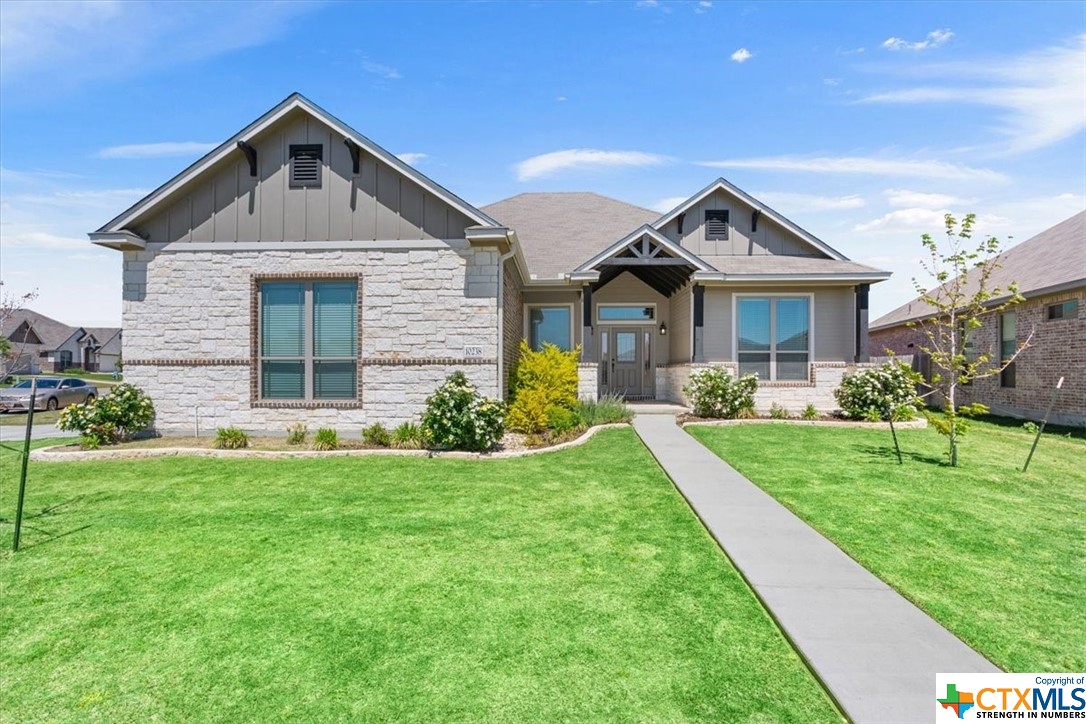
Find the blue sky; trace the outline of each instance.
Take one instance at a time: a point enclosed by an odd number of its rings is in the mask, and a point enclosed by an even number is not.
[[[121,254],[91,246],[85,236],[289,94],[299,91],[472,203],[482,205],[525,191],[590,190],[662,211],[722,175],[858,261],[895,272],[871,293],[875,316],[910,299],[922,232],[938,233],[944,212],[977,212],[980,229],[1014,244],[1086,208],[1086,3],[820,3],[660,2],[416,3],[0,3],[0,276],[7,292],[38,288],[37,310],[73,324],[119,324]]]

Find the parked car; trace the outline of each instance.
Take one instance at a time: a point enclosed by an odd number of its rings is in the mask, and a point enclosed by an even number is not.
[[[35,405],[35,410],[53,410],[73,404],[80,404],[92,402],[98,397],[98,390],[96,386],[76,378],[38,378]],[[10,388],[0,390],[0,412],[26,412],[29,408],[33,380],[27,379]]]

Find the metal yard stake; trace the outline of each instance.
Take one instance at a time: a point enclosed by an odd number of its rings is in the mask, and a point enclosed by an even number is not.
[[[1053,408],[1056,397],[1060,390],[1064,381],[1064,377],[1060,376],[1056,386],[1053,391],[1045,414],[1039,427],[1027,459],[1022,470],[1023,474],[1027,470],[1036,449],[1041,436],[1047,423],[1048,418]]]
[[[13,542],[13,552],[17,552],[19,548],[23,512],[30,443],[32,430],[32,424],[36,402],[36,388],[37,378],[32,378],[31,392],[29,402],[21,466],[21,470],[16,512]]]

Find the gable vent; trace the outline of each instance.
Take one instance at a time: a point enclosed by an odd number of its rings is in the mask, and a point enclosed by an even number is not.
[[[323,148],[321,144],[308,144],[306,145],[290,145],[289,150],[290,168],[289,186],[293,188],[320,188],[322,180],[322,170]]]
[[[729,229],[729,210],[705,210],[705,240],[727,240]]]

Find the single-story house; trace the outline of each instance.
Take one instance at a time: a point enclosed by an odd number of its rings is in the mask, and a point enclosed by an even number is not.
[[[114,372],[121,357],[122,341],[122,328],[71,326],[29,309],[17,309],[2,325],[0,335],[11,343],[12,364],[9,371],[16,374],[57,373],[70,368],[80,368],[89,372]]]
[[[1086,210],[1001,253],[994,261],[997,266],[990,277],[990,286],[1005,289],[1015,281],[1026,300],[999,313],[986,315],[981,327],[972,331],[966,342],[967,352],[1009,356],[1028,339],[1029,345],[1002,374],[974,380],[959,389],[962,401],[985,403],[994,414],[1040,420],[1051,400],[1054,404],[1051,422],[1079,426],[1086,425]],[[919,297],[872,322],[870,346],[875,355],[888,351],[900,356],[913,355],[922,371],[929,372],[918,347],[928,342],[921,329],[908,324],[932,318],[934,309]],[[1065,377],[1064,386],[1055,394],[1054,389],[1060,377]],[[995,306],[1007,299],[1005,294],[990,301]]]
[[[520,339],[580,349],[580,393],[587,398],[612,393],[635,399],[679,399],[692,370],[712,363],[761,376],[760,407],[776,401],[797,412],[809,403],[826,410],[835,407],[832,392],[845,370],[867,362],[869,286],[890,274],[859,264],[721,178],[664,214],[591,193],[524,194],[478,209],[296,93],[89,236],[94,243],[122,251],[124,260],[123,313],[126,379],[145,389],[155,401],[160,429],[191,429],[196,422],[272,431],[296,422],[352,429],[374,422],[393,424],[418,417],[427,396],[454,370],[463,370],[485,395],[503,396]]]

